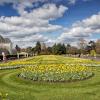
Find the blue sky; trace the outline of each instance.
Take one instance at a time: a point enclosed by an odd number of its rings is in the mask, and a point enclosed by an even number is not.
[[[63,17],[58,19],[59,20],[54,21],[54,23],[61,24],[63,24],[65,26],[71,26],[72,24],[73,23],[78,20],[82,20],[86,18],[92,16],[90,15],[97,14],[100,10],[100,0],[91,0],[87,2],[81,2],[83,1],[79,2],[75,3],[77,4],[72,5],[68,5],[69,9],[70,10],[66,11]],[[67,4],[66,5],[67,7]]]
[[[56,42],[67,43],[65,44],[70,43],[75,44],[75,42],[77,42],[79,38],[83,38],[87,40],[89,39],[90,40],[100,39],[100,23],[99,25],[100,19],[100,0],[1,0],[0,3],[0,34],[11,39],[15,46],[17,44],[21,46],[33,46],[36,41],[41,41],[46,43],[50,45],[54,44]]]

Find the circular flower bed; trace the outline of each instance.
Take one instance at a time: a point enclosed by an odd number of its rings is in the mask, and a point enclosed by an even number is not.
[[[59,82],[70,81],[81,80],[86,79],[92,76],[93,74],[90,68],[78,65],[70,66],[72,65],[67,66],[69,65],[58,64],[60,65],[56,64],[58,65],[55,64],[51,64],[53,65],[39,65],[32,67],[33,66],[22,68],[22,70],[20,74],[20,78],[21,77],[32,80],[37,81],[42,81],[55,82]]]

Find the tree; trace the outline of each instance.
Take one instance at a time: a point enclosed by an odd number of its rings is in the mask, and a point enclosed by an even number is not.
[[[18,53],[19,51],[20,53],[21,49],[17,44],[15,48]]]
[[[90,54],[92,57],[96,57],[96,53],[95,50],[91,50],[90,53]]]
[[[57,54],[61,55],[62,54],[66,54],[66,48],[64,44],[59,44],[61,43],[57,44],[54,44],[54,47],[53,45],[52,50],[53,54]]]
[[[41,45],[39,41],[36,43],[35,52],[35,53],[40,54],[41,52]]]
[[[35,47],[33,47],[32,50],[33,53],[35,53]]]
[[[77,47],[73,46],[71,46],[70,49],[70,54],[77,55],[75,54],[80,54],[79,48],[78,50]]]
[[[35,53],[35,48],[34,46],[31,50],[34,57]]]
[[[57,45],[55,43],[52,48],[52,52],[53,54],[57,54]]]
[[[96,50],[96,45],[94,41],[90,41],[89,43],[91,47],[91,50]]]
[[[41,44],[41,54],[47,54],[47,50],[46,45],[43,41]]]
[[[47,54],[52,54],[52,47],[47,47]]]
[[[65,44],[62,44],[62,54],[66,54],[66,49]]]
[[[61,43],[57,44],[56,51],[57,49],[57,54],[61,55],[63,51],[62,45],[60,44]]]
[[[85,53],[85,49],[87,45],[86,40],[82,38],[80,38],[79,41],[78,45],[80,50],[80,53],[83,54]]]
[[[66,49],[66,53],[69,54],[70,54],[71,45],[69,44],[67,44]]]
[[[99,39],[95,42],[96,48],[97,55],[98,54],[100,54],[100,39]]]
[[[26,50],[27,53],[32,54],[32,47],[27,47]]]
[[[85,49],[86,54],[87,53],[90,53],[91,49],[91,46],[87,45]]]
[[[90,51],[90,55],[93,57],[94,57],[92,60],[95,58],[96,58],[96,45],[94,41],[90,41],[89,43],[90,49],[91,47]]]

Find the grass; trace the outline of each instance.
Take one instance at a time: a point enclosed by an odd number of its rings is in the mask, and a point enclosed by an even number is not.
[[[23,79],[18,77],[19,72],[20,74],[20,69],[6,70],[0,70],[0,92],[8,93],[9,96],[7,97],[11,100],[81,100],[99,100],[100,96],[100,67],[93,67],[95,75],[91,78],[86,80],[76,82],[66,83],[51,83],[39,82],[35,82],[28,80]],[[62,62],[64,61],[60,59],[60,57],[59,58]],[[65,59],[66,58],[62,57],[61,58]]]

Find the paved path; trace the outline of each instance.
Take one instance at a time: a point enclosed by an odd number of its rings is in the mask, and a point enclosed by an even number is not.
[[[88,57],[90,56],[86,57],[88,56],[81,57],[83,56],[79,57],[75,57],[73,54],[73,56],[69,56],[65,55],[67,57],[79,58],[88,59],[93,59],[97,61],[100,61],[100,56],[99,56],[94,59],[93,57]]]
[[[100,57],[92,58],[94,57],[79,57],[82,58],[89,59],[93,59],[97,61],[100,61]]]

